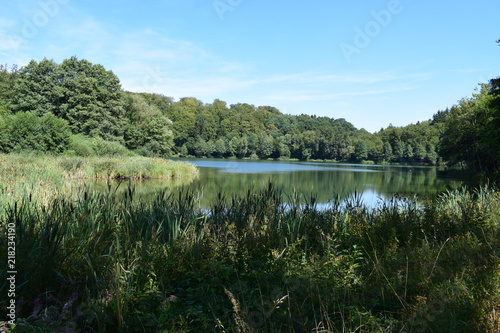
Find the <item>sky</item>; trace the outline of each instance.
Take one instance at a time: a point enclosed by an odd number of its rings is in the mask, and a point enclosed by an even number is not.
[[[430,119],[438,111],[451,106],[461,99],[471,97],[478,85],[500,75],[500,45],[496,43],[500,36],[500,1],[496,0],[432,0],[314,0],[310,1],[280,0],[153,0],[149,1],[81,0],[3,0],[0,12],[0,63],[24,66],[31,60],[39,61],[45,58],[59,62],[72,56],[102,65],[119,76],[123,89],[128,91],[157,93],[176,98],[195,97],[205,103],[220,99],[230,104],[241,103],[276,106],[283,114],[306,114],[346,119],[356,127],[374,132],[391,125],[402,126]]]

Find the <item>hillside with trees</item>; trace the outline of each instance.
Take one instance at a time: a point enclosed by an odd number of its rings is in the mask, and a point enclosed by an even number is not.
[[[499,153],[500,79],[494,79],[483,85],[471,98],[463,99],[450,108],[436,113],[432,119],[402,127],[389,126],[373,134],[357,128],[346,120],[304,114],[295,116],[282,113],[274,106],[256,106],[245,103],[229,104],[219,99],[207,104],[191,96],[177,100],[160,94],[124,92],[117,75],[101,66],[73,57],[58,64],[51,60],[32,61],[23,68],[0,66],[0,153],[35,151],[76,156],[131,154],[162,157],[183,156],[229,158],[321,160],[373,163],[398,163],[422,165],[458,165],[477,172],[494,173],[498,171],[500,157]]]

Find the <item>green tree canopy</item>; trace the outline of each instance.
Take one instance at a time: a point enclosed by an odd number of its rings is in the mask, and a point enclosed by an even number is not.
[[[53,61],[44,58],[42,61],[38,62],[31,60],[28,64],[19,70],[19,75],[14,87],[15,93],[13,97],[12,106],[14,112],[33,112],[39,116],[49,112],[57,116],[61,114],[60,110],[61,98],[63,97],[62,88],[60,81],[60,73],[58,69],[58,65]]]
[[[173,146],[173,135],[171,130],[172,122],[165,116],[161,112],[156,105],[143,95],[134,93],[126,93],[127,98],[125,105],[126,114],[129,122],[125,130],[125,140],[126,146],[130,149],[139,151],[142,155],[155,156],[165,156],[169,155]]]
[[[32,61],[26,66],[20,69],[14,88],[16,93],[13,97],[13,108],[14,112],[29,111],[41,116],[49,112],[56,116],[67,120],[73,132],[93,136],[98,136],[108,140],[122,140],[124,123],[124,112],[121,86],[119,80],[113,72],[105,70],[103,66],[93,64],[86,60],[78,60],[75,56],[58,64],[51,60],[44,59],[40,62]]]
[[[498,96],[491,93],[491,86],[483,84],[479,92],[474,94],[472,98],[461,100],[457,106],[453,108],[447,118],[441,142],[441,155],[447,160],[454,164],[463,162],[472,170],[482,172],[493,172],[499,169],[499,131],[498,126],[493,125],[498,121]]]
[[[11,106],[13,96],[15,91],[14,88],[14,83],[17,77],[17,67],[18,66],[14,65],[10,67],[2,65],[0,65],[0,116],[9,114]]]

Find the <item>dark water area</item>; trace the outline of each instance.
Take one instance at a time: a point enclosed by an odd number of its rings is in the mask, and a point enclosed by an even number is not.
[[[324,204],[335,198],[346,198],[356,193],[361,196],[363,202],[369,206],[375,205],[377,201],[389,198],[395,195],[406,196],[430,197],[447,190],[456,189],[471,182],[449,177],[446,172],[435,167],[398,166],[330,163],[271,161],[224,160],[210,159],[185,159],[194,164],[200,169],[200,177],[188,186],[192,189],[201,190],[203,197],[202,202],[208,203],[220,192],[228,196],[244,193],[250,189],[256,190],[264,189],[270,181],[287,195],[294,192],[306,197],[314,196],[318,203]]]
[[[205,208],[215,201],[220,192],[227,198],[244,194],[249,190],[259,191],[266,188],[270,182],[284,193],[288,195],[296,193],[303,198],[314,197],[319,205],[327,205],[332,199],[345,199],[356,193],[368,207],[372,207],[382,200],[397,196],[407,197],[415,195],[419,198],[431,198],[442,192],[459,188],[464,185],[477,185],[469,180],[450,176],[446,170],[435,167],[371,165],[336,163],[240,160],[226,159],[181,159],[199,167],[199,177],[187,185],[184,181],[158,180],[151,180],[132,182],[137,194],[147,198],[162,189],[175,195],[180,191],[191,190],[199,196],[200,205]],[[105,183],[95,183],[94,187],[102,190],[106,188]],[[128,181],[120,184],[121,190],[127,187]]]

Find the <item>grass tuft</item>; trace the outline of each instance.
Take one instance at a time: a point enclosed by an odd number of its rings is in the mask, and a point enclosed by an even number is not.
[[[314,196],[307,197],[305,205],[297,193],[284,193],[270,184],[266,189],[229,197],[220,194],[208,210],[200,210],[198,194],[186,189],[175,195],[160,191],[150,201],[136,200],[134,187],[128,185],[120,194],[112,184],[103,193],[81,188],[74,199],[62,193],[43,204],[31,199],[30,190],[19,200],[2,208],[0,212],[1,225],[0,248],[6,253],[6,225],[15,224],[16,236],[18,327],[29,331],[218,332],[498,332],[500,301],[500,195],[496,189],[486,186],[473,191],[462,190],[445,193],[434,199],[419,203],[413,198],[394,198],[371,209],[365,207],[356,195],[343,201],[333,201],[328,209],[318,210]],[[0,294],[7,294],[6,268],[0,266]],[[80,170],[85,165],[76,160],[65,160],[68,170]],[[5,319],[6,299],[0,298],[0,317]],[[29,177],[25,170],[12,170],[22,177]]]

